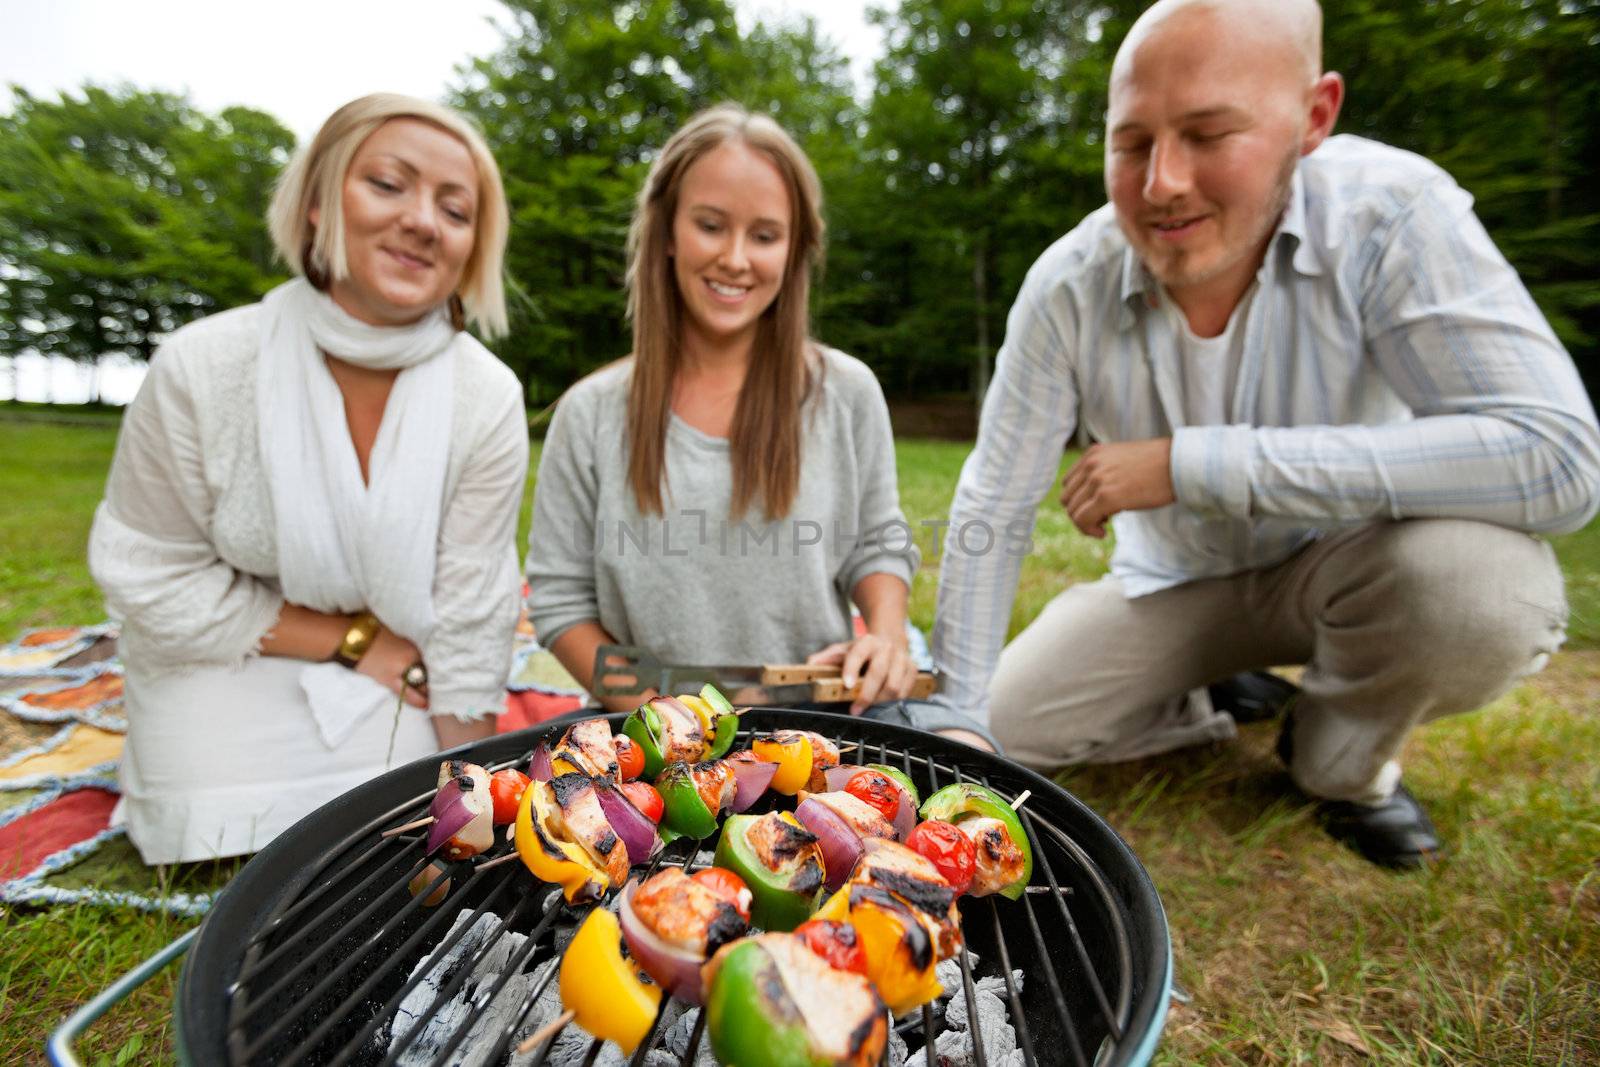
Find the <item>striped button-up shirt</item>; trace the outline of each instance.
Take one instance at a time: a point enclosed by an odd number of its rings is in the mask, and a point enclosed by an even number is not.
[[[1457,516],[1541,533],[1576,530],[1595,513],[1600,482],[1600,439],[1592,406],[1568,355],[1471,210],[1471,198],[1444,171],[1419,156],[1360,138],[1339,135],[1299,162],[1289,201],[1257,275],[1258,291],[1245,310],[1243,352],[1224,425],[1186,425],[1175,318],[1162,307],[1162,289],[1127,243],[1108,204],[1046,250],[1030,271],[1011,311],[975,446],[960,475],[944,550],[932,650],[946,677],[943,700],[987,722],[987,688],[1008,625],[1026,538],[1069,439],[1079,428],[1097,442],[1172,437],[1171,470],[1176,504],[1117,515],[1111,568],[1131,597],[1280,562],[1325,529],[1377,520]]]

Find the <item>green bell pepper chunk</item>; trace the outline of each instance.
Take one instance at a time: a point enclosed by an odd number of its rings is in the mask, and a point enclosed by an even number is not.
[[[955,823],[968,816],[990,817],[1001,821],[1024,858],[1023,872],[1017,880],[998,892],[1012,900],[1020,898],[1031,880],[1033,865],[1031,843],[1018,815],[997,792],[987,787],[969,782],[960,782],[944,787],[934,794],[922,805],[919,813],[924,820],[939,820]]]
[[[714,733],[705,759],[720,759],[731,750],[739,725],[739,718],[730,702],[712,685],[706,683],[699,695],[717,715],[714,726]]]
[[[664,810],[661,824],[681,835],[701,840],[711,836],[717,832],[716,814],[709,809],[702,798],[692,775],[690,765],[680,762],[668,764],[654,783],[662,798]]]
[[[824,890],[824,880],[820,852],[815,836],[795,822],[775,812],[762,815],[734,815],[725,820],[715,852],[714,865],[734,872],[744,880],[752,894],[751,925],[767,931],[790,931],[811,917],[820,903]],[[780,865],[777,869],[767,866],[749,837],[758,820],[780,820],[786,825],[764,827],[778,844],[771,852]]]
[[[638,744],[644,756],[644,768],[640,778],[654,779],[666,766],[659,739],[661,728],[659,712],[648,703],[636,708],[623,723],[623,733]]]
[[[773,1067],[828,1067],[829,1059],[814,1052],[807,1024],[786,992],[778,967],[761,943],[748,941],[730,947],[721,959],[706,1002],[706,1024],[713,1051],[720,1063],[739,1065],[769,1065]]]
[[[903,787],[911,799],[912,806],[921,805],[920,793],[909,776],[902,771],[884,764],[869,764],[866,769],[878,771],[890,777]]]

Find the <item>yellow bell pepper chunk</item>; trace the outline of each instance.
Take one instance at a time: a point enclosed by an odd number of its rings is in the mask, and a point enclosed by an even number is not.
[[[662,988],[641,974],[635,963],[622,957],[620,922],[609,910],[598,908],[592,911],[568,945],[559,973],[559,991],[564,1007],[574,1012],[576,1023],[593,1036],[615,1042],[625,1054],[632,1054],[653,1025],[662,995]]]
[[[569,773],[588,773],[567,759],[556,757],[551,760],[552,775],[557,776]]]
[[[561,887],[568,903],[600,898],[610,887],[608,874],[596,867],[579,845],[556,834],[551,828],[559,823],[559,806],[548,782],[531,782],[523,792],[514,826],[514,843],[523,862],[537,878]]]
[[[693,695],[681,695],[676,698],[684,705],[692,710],[700,721],[702,729],[708,741],[714,734],[716,717],[713,711],[703,698]]]
[[[794,795],[809,782],[813,768],[813,757],[811,741],[804,736],[791,740],[782,742],[772,739],[755,739],[750,746],[757,758],[779,764],[769,787],[780,794]]]
[[[892,1014],[899,1016],[937,998],[944,990],[935,973],[936,954],[932,934],[918,919],[910,906],[898,901],[892,903],[871,899],[882,892],[868,889],[851,905],[852,884],[847,884],[835,893],[813,918],[847,922],[853,926],[867,959],[868,976]],[[918,953],[913,946],[921,944],[927,947],[920,954],[926,965],[918,966]]]

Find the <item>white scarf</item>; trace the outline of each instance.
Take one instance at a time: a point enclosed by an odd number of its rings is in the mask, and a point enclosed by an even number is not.
[[[280,585],[286,600],[326,613],[372,612],[390,630],[423,647],[436,625],[432,594],[453,409],[455,332],[442,307],[408,327],[379,327],[360,322],[299,277],[278,287],[264,298],[257,380],[259,445],[274,509]],[[336,747],[368,713],[395,697],[374,681],[364,688],[341,667],[325,664],[309,667],[301,677],[325,742]],[[368,369],[398,369],[369,458],[370,481],[364,484],[339,391],[323,353]]]

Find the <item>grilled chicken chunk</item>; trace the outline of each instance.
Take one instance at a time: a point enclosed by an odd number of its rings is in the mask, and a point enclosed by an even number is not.
[[[690,765],[689,773],[703,802],[713,815],[719,815],[730,806],[737,788],[737,779],[731,766],[723,759]]]
[[[864,839],[863,854],[851,882],[876,887],[895,894],[929,919],[937,929],[937,953],[940,960],[953,957],[961,948],[962,936],[955,892],[931,861],[904,845],[892,840]]]
[[[650,703],[656,710],[662,729],[658,739],[664,763],[681,762],[693,763],[701,759],[706,750],[706,734],[699,716],[674,697],[665,696],[653,699]]]
[[[774,873],[789,876],[788,888],[798,893],[813,893],[822,886],[824,877],[822,855],[817,836],[777,812],[769,812],[756,819],[750,826],[746,838],[762,865]]]
[[[803,791],[797,795],[800,801],[811,799],[820,802],[836,814],[862,839],[875,838],[893,840],[896,835],[893,824],[877,810],[854,795],[841,791],[810,793]]]
[[[565,732],[550,754],[553,768],[557,774],[576,771],[592,777],[606,777],[620,784],[621,779],[610,723],[602,718],[591,718],[575,723]],[[565,761],[569,766],[563,767],[557,761]]]
[[[649,929],[668,943],[709,956],[723,945],[744,935],[748,927],[733,905],[690,877],[680,867],[668,866],[638,885],[631,900],[634,911]]]
[[[591,777],[578,773],[556,775],[549,783],[560,808],[568,836],[581,847],[606,874],[613,887],[622,886],[627,879],[630,863],[626,848],[612,829],[601,808]]]
[[[988,817],[969,817],[961,819],[954,825],[973,842],[975,853],[975,867],[973,883],[969,891],[974,896],[992,895],[1021,877],[1026,864],[1023,855],[1004,824],[1000,820]]]

